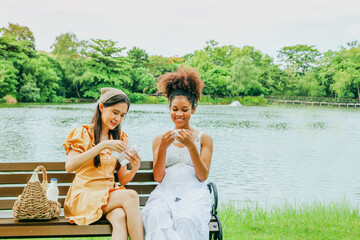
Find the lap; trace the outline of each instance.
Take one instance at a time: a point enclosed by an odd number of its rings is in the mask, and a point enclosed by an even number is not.
[[[110,193],[107,204],[102,207],[104,214],[106,214],[116,208],[125,208],[129,206],[130,205],[139,205],[138,202],[139,198],[137,193],[133,190],[125,189],[121,189],[114,191],[110,192]]]

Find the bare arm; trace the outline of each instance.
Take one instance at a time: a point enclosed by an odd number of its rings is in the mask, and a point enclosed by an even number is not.
[[[76,150],[71,150],[69,151],[65,166],[66,171],[70,173],[78,169],[88,162],[90,161],[96,156],[103,150],[107,148],[111,150],[117,151],[120,152],[124,151],[126,149],[126,145],[123,141],[119,140],[107,140],[101,142],[94,147],[89,150],[82,153]]]
[[[186,130],[182,130],[180,134],[182,135],[177,139],[181,142],[188,148],[193,164],[197,178],[202,182],[206,180],[208,177],[210,168],[213,149],[213,142],[211,136],[207,134],[203,134],[201,138],[201,153],[199,154],[198,150],[191,136],[192,135],[190,131]]]
[[[153,172],[155,181],[159,182],[160,183],[163,179],[165,175],[165,173],[166,153],[167,149],[174,140],[174,133],[170,131],[162,135],[160,135],[154,138],[153,143]]]

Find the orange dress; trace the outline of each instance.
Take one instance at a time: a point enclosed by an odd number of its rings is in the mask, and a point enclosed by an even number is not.
[[[93,163],[93,160],[88,162],[80,168],[75,171],[75,177],[69,189],[64,205],[64,209],[65,217],[70,219],[70,222],[80,225],[88,225],[100,219],[103,215],[102,206],[107,205],[108,198],[111,191],[123,188],[118,186],[114,178],[114,173],[117,163],[117,158],[111,155],[111,150],[105,148],[100,154],[101,165],[96,168]],[[82,153],[90,149],[95,146],[94,139],[93,129],[87,125],[83,125],[83,126],[73,129],[69,134],[63,143],[67,155],[71,149]],[[123,131],[121,138],[128,145],[128,137]]]

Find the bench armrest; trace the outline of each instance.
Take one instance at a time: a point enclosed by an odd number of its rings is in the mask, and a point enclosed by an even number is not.
[[[211,212],[212,216],[217,215],[218,198],[218,193],[216,185],[214,182],[209,182],[207,185],[209,189],[210,193],[213,193],[214,201],[214,203],[213,203]]]

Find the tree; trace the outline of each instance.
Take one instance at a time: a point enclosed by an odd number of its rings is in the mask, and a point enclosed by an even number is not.
[[[35,102],[39,101],[41,97],[40,94],[40,87],[39,89],[36,85],[36,81],[34,76],[30,74],[26,75],[27,74],[23,74],[23,81],[25,82],[21,87],[19,93],[20,100],[24,102]]]
[[[172,72],[176,71],[178,67],[177,65],[172,63],[170,59],[171,58],[160,56],[150,56],[149,58],[149,62],[147,66],[150,70],[150,73],[156,78],[163,74],[167,73],[168,72]]]
[[[316,46],[300,45],[298,45],[294,46],[290,46],[281,48],[278,53],[278,58],[279,58],[286,68],[290,68],[291,69],[296,73],[302,75],[303,75],[313,67],[315,66],[319,56],[321,55],[319,51],[314,47]]]
[[[303,96],[309,96],[307,97],[314,96],[312,97],[316,96],[320,97],[325,95],[325,93],[319,84],[317,77],[315,72],[309,72],[304,76],[299,77],[299,80],[297,86],[298,95]]]
[[[57,94],[56,90],[59,89],[59,83],[60,79],[57,75],[55,70],[52,65],[45,56],[40,56],[37,58],[33,58],[24,66],[24,70],[22,76],[22,81],[24,86],[27,85],[29,90],[30,87],[35,89],[39,89],[40,96],[39,100],[43,102],[48,101],[52,101],[53,98],[56,98]]]
[[[203,94],[208,94],[216,97],[219,96],[228,96],[227,86],[228,86],[227,80],[231,75],[231,73],[229,69],[225,67],[221,66],[215,66],[208,71],[201,74],[201,77],[205,84],[205,86],[203,90]]]
[[[326,52],[321,60],[320,65],[317,70],[319,72],[318,76],[320,85],[322,86],[327,96],[332,96],[334,93],[336,97],[353,97],[357,96],[360,100],[360,44],[355,41],[349,43],[344,47],[343,47],[337,52],[330,51]]]
[[[3,36],[8,36],[10,35],[15,37],[17,41],[22,41],[26,42],[26,47],[28,47],[34,49],[35,49],[35,39],[33,34],[31,30],[26,26],[21,26],[18,24],[9,23],[9,25],[6,29],[5,27],[0,29],[1,30],[0,32],[3,32]]]
[[[90,47],[91,54],[96,55],[101,55],[107,57],[119,57],[122,51],[126,49],[125,47],[117,47],[115,46],[119,43],[116,41],[109,40],[95,39],[91,39],[91,43],[92,42],[89,47]]]
[[[100,96],[100,89],[103,87],[115,87],[123,89],[130,89],[133,83],[131,78],[133,70],[129,59],[120,55],[125,48],[116,47],[117,42],[109,40],[104,40],[98,39],[96,40],[92,40],[89,46],[91,50],[89,54],[89,58],[85,61],[86,65],[86,69],[81,77],[76,78],[76,82],[74,83],[81,85],[80,91],[84,97],[90,97],[95,99]]]
[[[150,94],[156,92],[157,88],[156,87],[156,80],[154,76],[149,72],[149,69],[145,68],[136,68],[138,69],[134,69],[133,81],[133,85],[132,89],[134,92],[138,92]]]
[[[350,84],[350,76],[348,73],[341,71],[342,72],[337,72],[334,77],[335,82],[330,86],[330,90],[334,92],[338,98],[347,97],[354,97],[352,96],[348,96],[348,92],[347,89]]]
[[[15,97],[17,92],[16,93],[18,82],[18,77],[17,75],[19,71],[13,66],[12,62],[3,60],[0,60],[0,98],[4,97],[5,95],[9,94]]]
[[[236,61],[235,65],[231,68],[232,74],[229,80],[229,84],[228,88],[232,94],[237,96],[241,94],[246,96],[250,95],[251,96],[256,96],[260,95],[264,92],[264,88],[260,83],[258,79],[259,75],[259,71],[252,61],[247,57],[241,57]]]
[[[273,58],[267,55],[263,55],[259,58],[253,56],[254,62],[260,71],[259,76],[259,81],[264,88],[264,94],[269,95],[284,95],[288,88],[288,84],[286,76],[284,71],[281,70],[277,64],[275,64]]]
[[[133,64],[134,68],[146,67],[149,62],[149,57],[145,50],[135,47],[133,47],[133,48],[129,50],[127,54],[128,54],[128,58],[133,61]]]
[[[77,54],[77,49],[79,45],[76,35],[73,33],[64,33],[66,34],[62,34],[57,37],[54,43],[51,47],[53,49],[52,54],[56,55],[56,56],[60,55],[73,56],[76,54]]]

